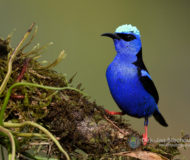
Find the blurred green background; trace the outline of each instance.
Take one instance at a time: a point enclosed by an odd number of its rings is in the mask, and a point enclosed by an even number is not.
[[[159,108],[170,126],[166,129],[160,125],[152,118],[150,118],[149,129],[149,136],[153,138],[158,138],[179,137],[182,130],[186,133],[190,133],[190,104],[189,100],[190,96],[190,87],[189,83],[190,79],[190,55],[189,51],[190,41],[190,1],[186,0],[173,0],[167,1],[161,0],[157,1],[145,0],[135,0],[131,1],[127,0],[98,0],[94,1],[86,0],[77,1],[55,0],[56,1],[46,0],[42,1],[32,0],[28,1],[24,0],[0,0],[0,36],[5,38],[15,27],[16,29],[11,43],[14,48],[32,22],[36,22],[39,27],[38,33],[33,44],[37,43],[44,44],[53,41],[54,45],[48,48],[43,58],[50,61],[56,58],[62,49],[64,49],[68,57],[55,68],[58,72],[66,73],[68,78],[76,72],[78,73],[75,79],[75,84],[82,82],[85,92],[89,94],[98,104],[103,105],[108,109],[119,110],[113,100],[109,92],[105,76],[105,72],[107,67],[114,57],[115,53],[113,42],[109,39],[104,38],[100,36],[102,33],[115,31],[116,27],[123,24],[131,24],[137,26],[141,32],[144,58],[145,63],[157,87],[160,97]],[[137,131],[144,132],[143,127],[144,119],[137,119],[125,116]],[[188,156],[190,150],[185,152]]]

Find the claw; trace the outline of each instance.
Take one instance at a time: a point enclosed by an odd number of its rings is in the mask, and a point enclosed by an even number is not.
[[[143,145],[146,146],[148,141],[148,139],[147,135],[143,134]]]
[[[123,115],[123,113],[121,112],[110,111],[106,109],[104,110],[110,115]]]

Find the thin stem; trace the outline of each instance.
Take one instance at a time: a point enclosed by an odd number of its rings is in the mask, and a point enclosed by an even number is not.
[[[69,87],[70,86],[66,87],[59,87],[61,88],[57,87],[45,86],[33,83],[25,82],[18,82],[16,83],[15,83],[9,88],[5,97],[4,102],[1,108],[0,115],[0,125],[4,125],[3,124],[4,113],[10,97],[11,96],[11,92],[14,87],[23,86],[28,86],[37,87],[45,89],[56,90],[73,90],[83,95],[87,95],[86,94],[79,90],[75,88]]]
[[[37,155],[34,156],[27,152],[22,152],[21,155],[23,155],[23,156],[33,160],[60,160],[56,158],[51,158],[36,156]]]
[[[52,97],[58,93],[58,91],[56,91],[54,92],[45,98],[43,99],[47,100],[52,98]]]
[[[35,133],[23,133],[15,132],[11,132],[15,135],[21,137],[35,137],[46,138],[47,136],[43,134]]]
[[[67,160],[70,160],[69,155],[67,153],[62,147],[55,137],[46,129],[40,125],[34,122],[28,121],[24,121],[26,122],[18,123],[14,123],[4,122],[4,126],[8,128],[10,127],[11,128],[18,128],[22,127],[26,125],[29,125],[37,128],[44,132],[48,137],[52,139],[55,144],[56,144],[58,148],[65,156]]]
[[[26,47],[30,45],[34,38],[38,30],[38,26],[35,26],[35,29],[31,38],[28,43],[23,46],[20,50],[23,51]]]
[[[49,42],[48,44],[44,45],[41,47],[40,47],[39,43],[35,45],[31,51],[26,53],[21,56],[24,57],[28,57],[32,55],[34,55],[30,58],[34,59],[35,55],[41,55],[42,54],[42,50],[45,50],[48,46],[53,45],[53,42]]]
[[[2,160],[5,160],[4,151],[2,144],[1,146],[0,144],[1,148],[0,146],[1,152],[1,156]]]
[[[50,64],[46,66],[41,66],[40,69],[49,69],[55,67],[60,61],[66,57],[65,52],[64,54],[64,50],[62,51],[61,52],[56,60]]]
[[[1,126],[0,127],[0,132],[2,132],[7,135],[11,143],[12,152],[10,153],[9,154],[9,159],[11,160],[15,160],[15,154],[16,150],[15,147],[15,143],[14,138],[11,132],[7,129]]]

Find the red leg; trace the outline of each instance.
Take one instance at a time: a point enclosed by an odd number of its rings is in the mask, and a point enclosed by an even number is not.
[[[148,142],[148,130],[147,132],[148,128],[148,117],[145,117],[144,125],[145,129],[145,133],[143,135],[143,145],[146,146]]]
[[[110,111],[106,109],[104,110],[110,115],[123,115],[123,113],[121,112]]]
[[[143,144],[145,147],[148,141],[148,132],[147,131],[148,127],[149,126],[145,125],[145,133],[143,135]]]

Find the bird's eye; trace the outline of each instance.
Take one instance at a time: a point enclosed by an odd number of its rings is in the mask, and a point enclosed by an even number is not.
[[[118,36],[122,39],[126,41],[131,41],[137,38],[133,35],[131,34],[126,34],[118,33]]]

